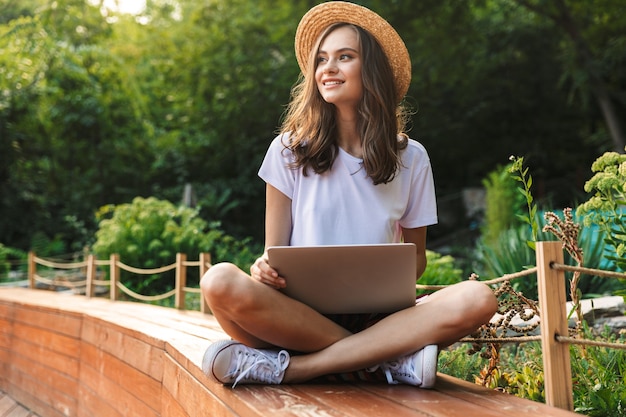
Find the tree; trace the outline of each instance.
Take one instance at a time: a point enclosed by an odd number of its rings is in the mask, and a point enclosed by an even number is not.
[[[0,99],[0,135],[7,160],[0,173],[1,209],[4,221],[0,223],[0,235],[13,245],[27,249],[33,236],[40,233],[80,245],[87,243],[76,228],[78,223],[94,223],[93,214],[98,205],[131,198],[144,187],[142,172],[148,172],[149,154],[141,151],[145,137],[140,115],[133,103],[133,92],[125,82],[125,67],[105,49],[89,42],[102,42],[106,34],[97,18],[102,19],[97,9],[91,11],[90,19],[85,17],[90,10],[83,2],[67,3],[76,7],[76,19],[62,19],[54,4],[36,16],[14,20],[0,38],[3,45],[0,61],[6,74],[0,82],[0,89],[7,92]]]
[[[529,0],[514,0],[520,5],[552,21],[571,41],[565,48],[563,56],[566,57],[564,78],[571,80],[573,91],[581,93],[583,104],[587,101],[586,95],[594,96],[600,109],[616,151],[623,152],[626,145],[626,141],[615,101],[621,99],[622,111],[624,104],[624,92],[620,90],[624,83],[623,67],[626,56],[625,48],[626,38],[623,29],[626,22],[619,10],[623,5],[610,1],[578,1],[556,0],[552,2],[544,2]]]

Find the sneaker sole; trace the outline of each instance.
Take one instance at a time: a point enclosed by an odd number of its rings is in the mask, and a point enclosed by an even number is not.
[[[424,388],[428,389],[434,387],[436,380],[437,372],[438,350],[437,345],[429,345],[423,348],[422,365],[422,383],[419,388]]]
[[[239,343],[232,340],[223,340],[212,343],[207,349],[203,357],[202,366],[202,370],[204,374],[223,384],[229,383],[227,381],[223,381],[218,378],[215,374],[213,368],[213,364],[217,355],[222,351],[230,346]]]

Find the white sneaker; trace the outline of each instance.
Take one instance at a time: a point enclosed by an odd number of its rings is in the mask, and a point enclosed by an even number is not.
[[[429,345],[412,354],[400,358],[394,361],[386,362],[379,366],[385,373],[389,384],[393,384],[402,383],[417,386],[421,388],[432,388],[435,383],[437,370],[438,350],[436,345]]]
[[[211,344],[203,356],[202,369],[205,374],[224,384],[232,384],[233,388],[239,383],[246,384],[280,384],[283,378],[290,359],[288,352],[284,350],[279,351],[254,349],[232,340],[223,340]]]

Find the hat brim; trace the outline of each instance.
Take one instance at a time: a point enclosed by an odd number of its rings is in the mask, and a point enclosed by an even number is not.
[[[411,78],[411,63],[407,48],[396,30],[382,17],[365,7],[351,3],[340,1],[332,1],[317,5],[309,10],[302,18],[297,28],[295,38],[295,48],[296,58],[303,74],[305,74],[311,52],[324,30],[336,23],[346,23],[358,26],[370,33],[379,43],[388,59],[394,76],[396,93],[400,102],[408,91]]]

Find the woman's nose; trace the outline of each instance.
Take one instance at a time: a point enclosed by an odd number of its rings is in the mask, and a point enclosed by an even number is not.
[[[337,71],[337,67],[335,61],[333,60],[329,60],[324,67],[323,72],[326,73],[334,73]]]

